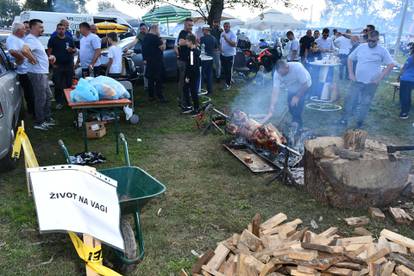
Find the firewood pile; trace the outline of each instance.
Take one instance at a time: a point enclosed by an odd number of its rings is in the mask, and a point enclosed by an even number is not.
[[[413,256],[414,250],[414,240],[386,229],[382,230],[377,240],[371,235],[363,235],[351,237],[342,237],[339,233],[337,227],[331,227],[318,234],[311,231],[307,228],[297,229],[302,223],[301,218],[289,221],[286,214],[280,213],[261,223],[261,216],[257,213],[250,225],[240,234],[235,234],[230,238],[219,243],[215,250],[204,253],[192,267],[192,275],[236,276],[293,275],[303,276],[314,275],[414,275],[414,263],[410,260]],[[188,275],[183,271],[181,275]]]

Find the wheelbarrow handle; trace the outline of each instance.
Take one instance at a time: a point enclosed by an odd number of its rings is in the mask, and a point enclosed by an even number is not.
[[[119,139],[120,139],[124,146],[124,152],[126,165],[129,167],[131,166],[130,161],[129,155],[128,144],[124,134],[122,133],[119,134]]]

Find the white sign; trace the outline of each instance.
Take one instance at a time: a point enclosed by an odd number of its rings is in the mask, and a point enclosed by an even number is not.
[[[40,232],[53,231],[60,231],[64,230],[87,234],[108,244],[119,249],[124,250],[124,244],[119,225],[120,219],[120,210],[118,198],[116,191],[117,185],[116,181],[106,176],[99,173],[93,168],[85,166],[69,165],[60,165],[58,166],[53,166],[27,169],[29,176],[35,201],[39,224]]]

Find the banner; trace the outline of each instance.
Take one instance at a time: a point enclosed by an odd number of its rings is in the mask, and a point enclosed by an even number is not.
[[[120,250],[124,250],[124,244],[119,225],[120,219],[120,210],[118,198],[116,191],[117,187],[116,181],[98,172],[93,168],[85,166],[69,165],[61,165],[48,167],[30,168],[28,170],[29,178],[35,201],[39,224],[40,232],[59,231],[64,230],[87,234],[96,238]]]

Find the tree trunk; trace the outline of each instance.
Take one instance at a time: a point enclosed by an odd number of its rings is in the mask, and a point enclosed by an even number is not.
[[[213,25],[213,21],[216,20],[221,20],[222,12],[224,8],[224,0],[212,0],[211,3],[210,11],[208,17],[208,23],[211,27]]]

